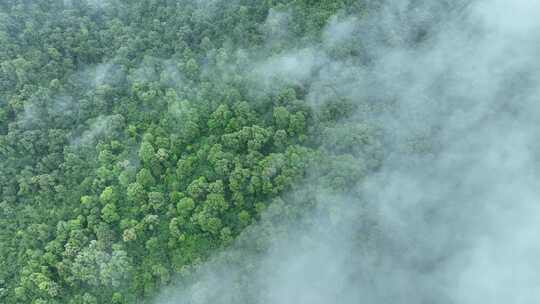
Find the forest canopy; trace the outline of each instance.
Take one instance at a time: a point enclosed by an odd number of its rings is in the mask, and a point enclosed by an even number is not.
[[[405,303],[478,304],[537,303],[540,293],[538,253],[540,162],[540,89],[540,1],[529,0],[0,0],[0,303],[61,304],[140,303],[167,304],[308,304]]]
[[[317,83],[333,59],[367,65],[369,57],[341,41],[332,28],[339,18],[352,15],[361,18],[369,12],[366,2],[353,0],[310,1],[263,0],[259,1],[133,0],[2,0],[0,10],[0,303],[142,303],[151,300],[164,287],[189,281],[200,265],[215,253],[229,247],[245,229],[265,216],[269,229],[281,221],[298,221],[303,213],[315,206],[314,190],[355,195],[352,187],[380,165],[383,152],[381,134],[373,123],[349,119],[363,105],[363,111],[381,112],[368,101],[357,103],[336,91],[331,80]],[[308,93],[316,86],[321,93],[316,99]],[[254,251],[264,251],[264,246],[250,243]]]

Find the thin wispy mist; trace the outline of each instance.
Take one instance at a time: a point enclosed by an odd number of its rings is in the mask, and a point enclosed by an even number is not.
[[[99,116],[95,119],[89,120],[88,125],[79,137],[76,137],[71,140],[71,145],[77,147],[84,145],[90,145],[95,144],[98,139],[105,138],[110,138],[117,134],[120,127],[124,122],[123,118],[119,115],[109,115],[107,116]]]
[[[231,248],[194,269],[193,282],[185,282],[164,292],[154,303],[299,303],[535,303],[540,295],[540,245],[537,241],[540,231],[539,127],[537,121],[540,110],[540,64],[535,58],[539,51],[540,3],[531,0],[455,2],[407,1],[385,2],[369,16],[337,16],[329,21],[321,44],[308,49],[293,50],[256,65],[264,85],[275,76],[290,77],[289,82],[305,84],[311,104],[315,108],[337,95],[355,102],[359,108],[350,120],[354,123],[369,122],[381,130],[379,142],[383,143],[384,160],[356,185],[356,195],[330,193],[308,179],[304,190],[298,190],[271,204],[258,224],[248,228]],[[306,191],[318,202],[308,214],[292,215],[287,212]],[[362,60],[335,60],[331,52],[344,49],[363,56]],[[351,167],[365,166],[366,153],[358,153],[348,162]]]

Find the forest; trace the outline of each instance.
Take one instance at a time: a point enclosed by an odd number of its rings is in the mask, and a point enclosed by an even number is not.
[[[258,220],[268,207],[275,209],[276,221],[283,217],[295,218],[314,203],[309,191],[301,186],[308,178],[336,192],[346,191],[379,163],[381,150],[376,128],[346,119],[357,105],[337,94],[315,108],[306,101],[309,88],[308,77],[285,79],[287,71],[265,74],[267,67],[256,64],[279,53],[319,43],[329,18],[337,14],[364,14],[366,7],[361,1],[246,1],[145,0],[49,1],[3,0],[0,5],[0,303],[141,303],[154,297],[161,287],[186,280],[213,253],[229,246],[244,229]],[[323,50],[326,55],[360,60],[357,54],[344,48]],[[283,195],[298,190],[303,192],[302,202],[290,207]],[[364,156],[365,165],[350,168],[350,158]],[[300,73],[319,73],[316,68]]]
[[[61,304],[139,303],[164,304],[196,304],[461,303],[536,303],[538,296],[537,240],[540,155],[537,99],[540,76],[537,60],[540,5],[527,0],[423,1],[419,0],[1,0],[0,5],[0,303]]]

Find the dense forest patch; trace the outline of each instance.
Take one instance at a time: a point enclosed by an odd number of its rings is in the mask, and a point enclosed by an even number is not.
[[[309,101],[310,88],[334,60],[362,61],[361,54],[344,44],[313,53],[312,45],[323,45],[328,38],[327,28],[339,16],[355,14],[360,18],[368,12],[361,1],[80,1],[5,1],[0,4],[0,301],[4,303],[133,303],[150,299],[160,288],[188,278],[207,257],[228,246],[269,208],[276,218],[297,217],[315,203],[305,183],[325,185],[327,192],[345,192],[381,163],[382,143],[376,127],[349,119],[360,104],[337,94],[330,84],[319,89],[326,94],[315,104]],[[294,205],[288,204],[286,195],[297,192]],[[349,166],[360,157],[362,164]]]

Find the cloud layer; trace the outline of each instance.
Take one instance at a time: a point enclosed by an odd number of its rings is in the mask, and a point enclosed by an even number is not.
[[[381,128],[386,155],[381,167],[357,185],[357,195],[331,195],[322,191],[315,194],[319,205],[299,220],[282,222],[281,226],[270,228],[273,217],[271,207],[259,224],[247,230],[234,247],[199,267],[193,283],[185,283],[164,292],[156,303],[306,303],[534,303],[540,295],[540,265],[536,258],[540,252],[540,218],[538,161],[540,129],[536,121],[539,113],[540,64],[535,58],[540,49],[539,20],[540,4],[530,0],[481,0],[470,3],[450,1],[402,1],[384,3],[369,16],[337,16],[329,21],[321,44],[307,49],[288,51],[255,65],[264,85],[275,76],[308,85],[308,101],[315,107],[337,95],[355,101],[360,107],[353,120],[371,123]],[[353,56],[336,58],[331,53],[345,49],[362,56],[362,61]],[[267,249],[253,252],[244,248],[258,241]],[[289,195],[286,204],[295,204],[295,193]],[[354,159],[349,165],[358,166],[364,159]]]

